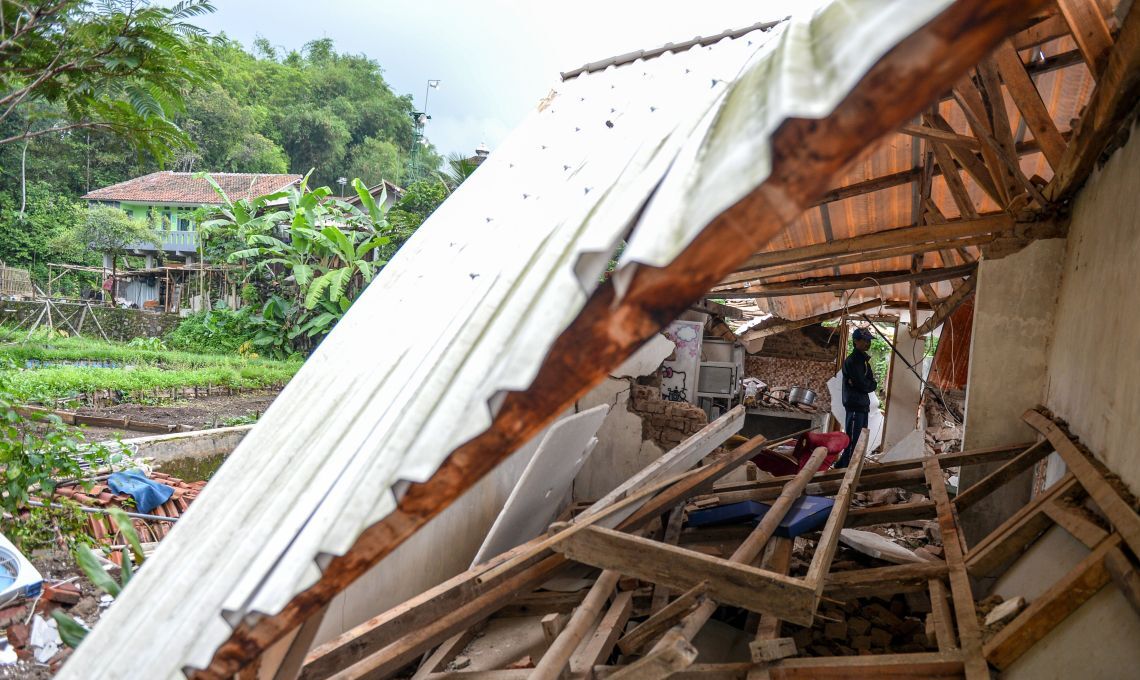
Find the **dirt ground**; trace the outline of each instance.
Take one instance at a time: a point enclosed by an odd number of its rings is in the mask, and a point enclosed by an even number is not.
[[[173,403],[150,406],[132,403],[96,408],[85,407],[77,409],[77,413],[94,416],[122,418],[127,417],[141,421],[154,423],[187,426],[193,429],[203,429],[225,426],[230,419],[260,416],[277,396],[279,390],[265,390],[231,395],[215,395],[184,400]],[[147,436],[155,433],[112,428],[82,426],[83,437],[90,441]]]

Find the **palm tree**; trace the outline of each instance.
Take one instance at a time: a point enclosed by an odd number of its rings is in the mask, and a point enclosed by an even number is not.
[[[441,178],[449,191],[453,191],[469,177],[478,168],[478,164],[474,162],[470,159],[456,152],[453,152],[447,156],[447,164],[448,168]]]

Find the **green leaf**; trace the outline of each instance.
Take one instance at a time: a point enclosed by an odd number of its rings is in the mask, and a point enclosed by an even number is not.
[[[103,569],[96,554],[87,545],[81,545],[76,548],[74,555],[78,565],[93,585],[106,593],[116,597],[121,593],[121,587]]]
[[[90,631],[71,616],[67,615],[60,609],[56,609],[51,612],[52,617],[56,622],[58,632],[63,643],[72,649],[76,649]]]
[[[122,562],[121,573],[121,584],[124,589],[133,577],[133,567],[130,555],[126,549],[123,548],[121,558]]]
[[[335,270],[319,277],[313,280],[306,295],[304,304],[307,309],[311,309],[315,307],[322,294],[329,288],[333,281],[333,276],[340,270]]]

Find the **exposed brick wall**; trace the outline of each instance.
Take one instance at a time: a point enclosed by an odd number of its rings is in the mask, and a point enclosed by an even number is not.
[[[755,355],[763,357],[770,357],[825,362],[834,362],[838,354],[839,335],[828,328],[817,325],[800,329],[796,329],[764,338],[763,348]]]
[[[791,387],[795,386],[808,387],[817,393],[816,407],[825,411],[830,409],[830,396],[826,383],[836,372],[834,361],[821,362],[750,355],[746,359],[745,376],[758,378],[772,387]]]
[[[645,385],[633,385],[630,399],[629,411],[642,418],[643,427],[642,440],[650,440],[665,450],[670,450],[682,441],[708,424],[708,419],[704,411],[698,407],[685,402],[675,402],[664,400],[661,396],[659,388]]]
[[[122,309],[92,305],[91,310],[110,339],[120,341],[127,341],[139,337],[160,337],[172,330],[181,322],[179,315],[131,309]],[[32,301],[0,301],[0,323],[12,326],[19,324],[28,329],[41,313],[44,304]],[[70,328],[56,314],[57,310],[73,324],[78,325],[81,309],[79,305],[55,303],[53,307],[53,320],[56,327],[70,332]],[[84,335],[99,337],[98,329],[89,316],[84,323],[82,331]]]

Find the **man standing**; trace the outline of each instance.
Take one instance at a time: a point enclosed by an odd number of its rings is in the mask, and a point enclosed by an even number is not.
[[[843,405],[846,411],[845,430],[851,440],[834,467],[846,468],[859,439],[861,431],[867,427],[870,404],[869,394],[877,389],[877,385],[868,354],[872,339],[871,331],[858,327],[852,334],[854,349],[844,362],[842,370],[843,385],[842,394]]]

